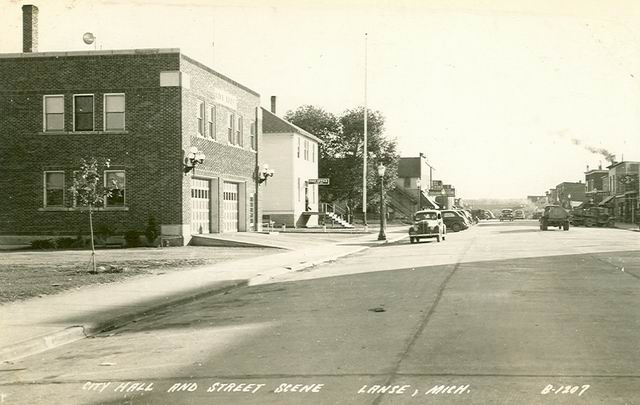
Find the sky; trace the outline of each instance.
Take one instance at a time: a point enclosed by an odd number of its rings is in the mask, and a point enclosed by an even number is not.
[[[455,186],[458,198],[519,198],[540,194],[564,181],[584,181],[585,168],[607,167],[606,153],[615,154],[618,161],[640,159],[640,2],[617,0],[434,0],[430,1],[298,0],[56,0],[36,1],[0,0],[0,53],[22,52],[22,4],[35,4],[39,9],[39,51],[70,51],[94,49],[82,42],[82,34],[91,31],[97,38],[96,49],[175,48],[260,93],[262,105],[268,109],[270,96],[277,95],[278,115],[309,103],[336,114],[364,104],[366,66],[367,107],[381,112],[386,117],[386,136],[397,139],[401,156],[416,157],[422,151],[435,169],[434,178]]]

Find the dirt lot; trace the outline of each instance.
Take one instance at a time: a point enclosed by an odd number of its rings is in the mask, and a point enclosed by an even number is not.
[[[124,272],[91,274],[91,252],[86,250],[50,250],[46,251],[34,250],[0,251],[0,303],[21,300],[37,296],[51,294],[92,284],[115,282],[133,276],[157,274],[200,266],[282,252],[277,249],[241,247],[237,248],[219,247],[204,247],[187,246],[183,247],[159,248],[107,249],[96,251],[96,264],[110,270],[110,266],[124,268]]]

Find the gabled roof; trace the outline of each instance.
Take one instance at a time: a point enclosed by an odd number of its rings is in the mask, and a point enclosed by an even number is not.
[[[262,129],[263,134],[274,133],[296,133],[309,138],[319,143],[324,143],[321,139],[290,122],[279,117],[268,110],[261,107],[263,112]]]

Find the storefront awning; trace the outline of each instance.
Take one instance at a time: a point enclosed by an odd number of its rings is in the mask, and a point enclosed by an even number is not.
[[[424,193],[423,192],[423,197],[426,201],[426,202],[425,206],[431,209],[435,209],[437,210],[441,209],[439,205],[432,197],[424,195]]]

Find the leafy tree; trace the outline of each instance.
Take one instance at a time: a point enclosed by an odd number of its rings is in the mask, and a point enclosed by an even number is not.
[[[327,202],[336,202],[345,204],[353,213],[362,203],[362,189],[364,130],[364,107],[346,110],[341,116],[336,117],[320,108],[306,105],[286,114],[285,119],[315,135],[324,141],[321,150],[319,164],[319,176],[330,178],[330,186],[319,187],[321,199]],[[393,188],[396,177],[399,157],[397,150],[397,140],[384,137],[384,118],[381,112],[368,110],[367,151],[368,158],[367,181],[367,201],[369,207],[379,202],[379,178],[376,167],[381,163],[387,167],[384,179],[386,191]]]
[[[93,271],[96,271],[94,234],[93,227],[93,208],[104,204],[105,198],[111,197],[119,188],[115,181],[106,188],[101,180],[103,176],[104,171],[110,167],[110,160],[106,159],[100,162],[95,157],[90,158],[81,160],[80,167],[75,173],[72,187],[69,189],[73,196],[76,206],[83,206],[88,207],[92,255],[92,260]]]

